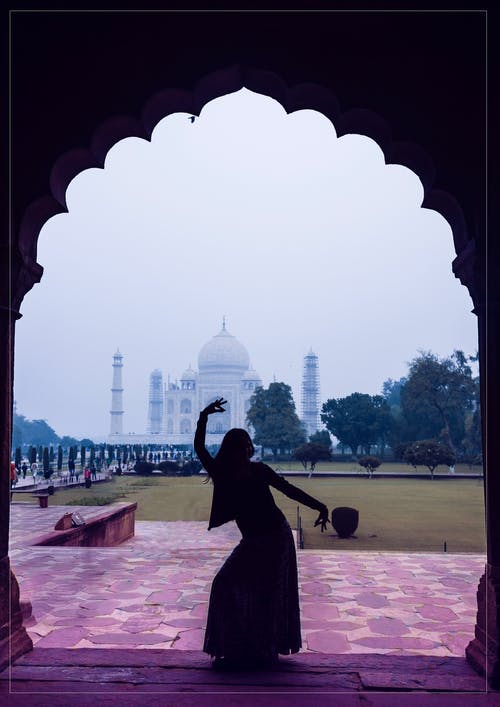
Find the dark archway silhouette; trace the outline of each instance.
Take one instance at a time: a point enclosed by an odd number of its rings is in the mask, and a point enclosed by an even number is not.
[[[425,192],[424,206],[439,211],[451,225],[457,255],[452,269],[471,294],[478,318],[486,486],[488,563],[479,588],[479,608],[475,639],[468,649],[469,660],[480,670],[487,671],[493,684],[500,682],[500,588],[500,474],[488,461],[500,458],[500,442],[485,430],[499,421],[499,395],[486,395],[486,370],[490,390],[498,392],[499,359],[496,326],[499,282],[489,281],[486,293],[484,74],[485,17],[480,13],[445,15],[421,13],[408,20],[403,13],[394,15],[231,13],[212,15],[181,13],[68,16],[58,14],[33,17],[28,14],[14,18],[12,222],[2,232],[11,236],[10,261],[2,261],[0,301],[0,356],[2,404],[0,412],[2,468],[8,469],[11,429],[14,323],[24,296],[44,272],[35,259],[39,230],[50,217],[65,210],[65,191],[72,178],[88,167],[102,167],[109,148],[128,135],[149,139],[154,126],[169,113],[183,111],[196,115],[208,101],[244,87],[278,100],[287,112],[308,108],[320,111],[334,122],[338,135],[354,132],[373,138],[383,150],[386,161],[407,166],[421,178]],[[1,662],[9,661],[8,636],[12,636],[12,659],[30,647],[22,626],[17,583],[10,569],[7,547],[9,502],[7,474],[3,476],[0,497],[0,568],[3,581],[12,585],[12,613],[9,619],[9,597],[2,595],[0,615],[7,637],[0,641]]]
[[[373,139],[383,151],[385,162],[404,166],[416,173],[423,185],[425,197],[422,206],[439,212],[451,226],[456,252],[460,254],[467,246],[469,238],[463,212],[456,198],[442,189],[433,189],[436,171],[432,160],[422,147],[409,141],[393,141],[391,128],[381,116],[368,109],[350,109],[342,113],[337,98],[327,89],[311,82],[288,87],[280,77],[269,71],[233,66],[203,77],[190,92],[166,88],[150,97],[142,109],[140,119],[124,115],[111,116],[94,130],[88,146],[71,149],[59,156],[52,167],[49,180],[51,195],[47,194],[28,205],[21,221],[20,238],[25,254],[31,259],[36,250],[36,243],[41,229],[48,219],[57,214],[67,211],[66,191],[71,181],[83,171],[92,168],[103,168],[107,153],[120,140],[130,137],[137,137],[150,141],[154,129],[162,119],[173,113],[185,112],[198,116],[205,105],[215,99],[244,88],[274,99],[280,103],[287,113],[307,109],[321,112],[334,124],[338,137],[348,134],[359,134]],[[30,261],[32,271],[41,277],[42,272],[37,264]]]

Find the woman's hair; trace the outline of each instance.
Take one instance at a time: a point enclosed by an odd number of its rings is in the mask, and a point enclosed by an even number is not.
[[[255,451],[252,441],[247,431],[241,428],[233,428],[226,433],[223,439],[219,450],[216,455],[214,460],[218,468],[222,471],[226,471],[230,472],[231,468],[245,465],[253,455]]]

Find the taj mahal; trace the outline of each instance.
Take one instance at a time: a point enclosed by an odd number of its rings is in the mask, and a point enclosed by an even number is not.
[[[250,399],[256,388],[263,385],[260,376],[251,366],[248,352],[244,345],[227,330],[224,317],[221,330],[201,347],[198,357],[198,370],[188,367],[177,381],[171,383],[170,376],[165,384],[161,370],[155,370],[150,374],[147,436],[134,435],[134,441],[141,442],[143,437],[146,442],[163,443],[175,445],[192,443],[199,411],[218,397],[224,397],[227,401],[225,413],[210,417],[207,429],[207,444],[219,444],[224,434],[232,427],[247,428],[246,415],[250,405]],[[122,425],[123,408],[122,395],[121,370],[123,365],[121,352],[117,351],[113,358],[113,376],[110,437],[117,443],[131,443],[130,435],[123,434]]]
[[[212,416],[208,420],[206,441],[208,445],[218,445],[227,431],[233,427],[248,428],[246,417],[254,391],[263,384],[261,378],[251,365],[248,352],[244,345],[228,331],[224,316],[221,330],[203,345],[198,355],[198,370],[193,369],[190,364],[179,379],[172,380],[169,375],[165,383],[163,373],[158,368],[152,371],[149,378],[147,429],[145,434],[127,434],[123,432],[123,390],[122,379],[123,357],[118,349],[113,356],[113,369],[110,436],[106,440],[118,444],[149,444],[192,445],[199,411],[217,398],[222,397],[227,400],[224,413]],[[320,405],[318,356],[311,350],[304,357],[302,385],[302,421],[305,429],[309,435],[320,429]]]

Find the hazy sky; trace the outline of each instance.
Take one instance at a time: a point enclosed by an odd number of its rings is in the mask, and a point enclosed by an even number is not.
[[[319,112],[304,110],[289,115],[272,99],[244,90],[208,103],[193,124],[185,112],[166,117],[155,129],[151,143],[137,138],[124,139],[109,151],[104,170],[89,169],[74,179],[67,190],[68,213],[53,217],[41,231],[37,260],[46,269],[41,282],[25,297],[16,335],[15,395],[18,412],[32,419],[45,418],[59,435],[87,436],[108,434],[113,354],[118,346],[124,357],[124,433],[146,431],[149,374],[155,367],[175,379],[191,364],[196,369],[198,353],[204,343],[219,331],[225,314],[228,329],[247,347],[252,364],[267,385],[275,377],[292,385],[298,411],[303,357],[311,347],[319,356],[322,401],[356,392],[379,393],[384,379],[405,376],[408,362],[422,349],[448,356],[456,347],[474,354],[478,335],[470,297],[450,271],[454,253],[450,226],[439,213],[421,207],[424,192],[417,176],[404,167],[385,164],[382,152],[373,140],[355,134],[337,138],[333,124]]]

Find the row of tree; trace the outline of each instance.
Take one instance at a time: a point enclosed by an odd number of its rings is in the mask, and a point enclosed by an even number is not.
[[[320,437],[308,440],[304,428],[297,415],[290,386],[283,383],[271,383],[268,389],[258,388],[251,398],[247,418],[253,429],[255,444],[271,450],[274,456],[292,454],[304,464],[306,459],[313,465],[330,454],[330,433],[338,439],[341,450],[348,448],[353,455],[361,454],[370,455],[373,448],[382,458],[387,447],[391,448],[396,458],[412,463],[405,455],[410,443],[418,441],[428,443],[436,441],[454,457],[469,462],[480,461],[481,449],[481,428],[479,394],[479,378],[473,374],[471,365],[477,358],[465,356],[462,351],[455,351],[450,357],[440,358],[430,352],[422,352],[410,362],[407,376],[396,381],[389,379],[385,381],[381,396],[356,392],[346,397],[328,400],[322,405],[321,419],[327,430],[319,433]]]
[[[85,439],[82,444],[74,444],[64,449],[61,444],[57,446],[57,452],[54,446],[32,445],[27,449],[26,456],[29,464],[38,463],[45,471],[52,473],[55,465],[58,472],[63,468],[63,464],[71,461],[78,462],[82,468],[88,463],[91,467],[94,463],[100,468],[103,464],[110,465],[114,460],[119,464],[126,464],[130,461],[146,461],[157,463],[171,459],[177,461],[183,457],[182,453],[171,448],[167,450],[164,445],[121,445],[103,444],[95,445],[91,440]],[[20,471],[22,465],[23,455],[21,447],[15,447],[14,458],[16,466]]]
[[[358,393],[342,398],[328,400],[322,407],[321,419],[329,431],[338,438],[341,445],[349,448],[355,456],[360,448],[368,455],[374,446],[382,457],[387,446],[391,447],[396,457],[402,459],[410,442],[435,440],[451,450],[456,457],[470,462],[481,456],[481,430],[479,388],[479,378],[473,376],[471,365],[475,358],[468,358],[460,351],[455,351],[450,357],[440,358],[430,352],[422,352],[410,362],[408,376],[396,381],[390,379],[384,382],[382,394],[374,396]]]

